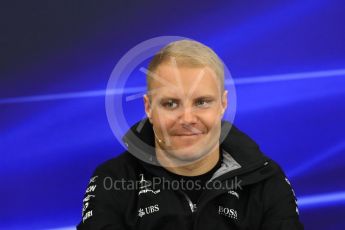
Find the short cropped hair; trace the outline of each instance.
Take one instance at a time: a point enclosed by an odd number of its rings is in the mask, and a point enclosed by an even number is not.
[[[160,64],[164,63],[168,63],[173,57],[176,61],[177,66],[198,67],[204,67],[206,66],[210,68],[215,72],[216,76],[220,81],[220,87],[221,91],[224,91],[224,67],[223,63],[216,53],[212,49],[205,45],[199,42],[192,40],[187,40],[186,39],[172,42],[167,45],[157,52],[152,59],[149,64],[148,69],[149,70],[146,77],[147,85],[148,92],[151,88],[150,84],[152,79],[149,72],[154,72]]]

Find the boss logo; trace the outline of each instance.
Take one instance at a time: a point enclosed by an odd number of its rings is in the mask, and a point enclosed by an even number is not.
[[[237,219],[237,211],[234,209],[226,208],[228,207],[219,206],[218,210],[218,214],[234,219],[238,220]]]

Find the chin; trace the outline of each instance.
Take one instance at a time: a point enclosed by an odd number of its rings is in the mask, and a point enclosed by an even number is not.
[[[177,149],[171,151],[171,154],[175,159],[186,162],[191,162],[196,161],[204,157],[207,153],[204,148],[200,148],[200,146],[192,146],[188,147],[184,147]],[[197,147],[199,148],[196,148]]]

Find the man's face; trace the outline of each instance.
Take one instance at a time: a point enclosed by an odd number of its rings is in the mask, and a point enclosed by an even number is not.
[[[153,126],[156,136],[156,148],[158,144],[161,149],[172,158],[180,161],[189,162],[200,159],[213,149],[219,142],[222,116],[227,106],[227,92],[220,89],[220,83],[213,70],[208,67],[191,67],[183,66],[179,67],[169,63],[164,63],[159,65],[153,75],[151,73],[151,88],[149,93],[151,97],[151,103],[148,95],[144,95],[145,110]],[[157,141],[157,136],[161,141]]]

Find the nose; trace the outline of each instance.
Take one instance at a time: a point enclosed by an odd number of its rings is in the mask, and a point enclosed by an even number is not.
[[[195,112],[196,111],[193,111],[191,107],[186,107],[185,109],[184,107],[182,114],[180,118],[180,122],[181,124],[185,124],[188,125],[193,124],[197,122],[197,118]]]

